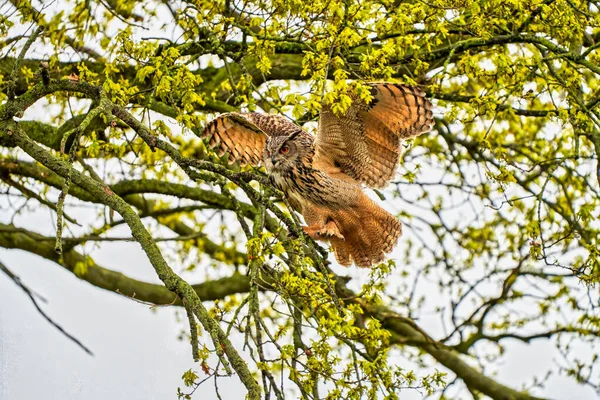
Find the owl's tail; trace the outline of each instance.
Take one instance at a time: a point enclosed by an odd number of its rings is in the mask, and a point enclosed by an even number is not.
[[[359,206],[343,210],[339,210],[333,218],[344,238],[344,240],[333,237],[329,239],[337,260],[341,265],[348,266],[353,262],[360,267],[370,267],[385,260],[385,255],[393,249],[402,233],[402,225],[395,217],[369,199],[365,195]]]

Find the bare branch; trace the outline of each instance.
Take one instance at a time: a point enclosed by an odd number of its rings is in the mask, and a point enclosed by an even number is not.
[[[40,307],[36,299],[36,295],[22,282],[20,278],[13,273],[0,261],[0,270],[6,274],[19,288],[25,292],[32,302],[37,311],[41,314],[43,318],[70,340],[73,342],[88,354],[92,356],[94,355],[92,351],[87,347],[78,339],[68,332],[62,327],[47,315],[45,311]]]

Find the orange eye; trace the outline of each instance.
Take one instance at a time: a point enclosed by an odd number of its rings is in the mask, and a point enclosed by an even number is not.
[[[290,149],[289,150],[289,146],[283,146],[279,149],[279,153],[282,154],[286,154],[288,153]]]

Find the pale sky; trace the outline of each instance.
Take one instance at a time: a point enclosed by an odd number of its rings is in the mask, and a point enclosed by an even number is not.
[[[23,251],[0,249],[0,260],[27,285],[45,297],[49,303],[43,306],[49,316],[93,351],[95,356],[89,356],[43,319],[34,308],[29,299],[8,277],[0,273],[0,400],[54,399],[175,399],[177,386],[183,386],[181,376],[188,368],[195,368],[189,343],[177,339],[179,331],[186,326],[176,321],[174,308],[162,308],[152,311],[148,307],[117,294],[98,289],[76,277],[56,264]],[[158,283],[157,277],[139,246],[128,244],[110,244],[93,255],[100,265],[122,271],[134,276]],[[242,387],[237,378],[219,380],[219,387],[223,398],[238,398]],[[48,212],[38,213],[25,223],[22,217],[19,226],[50,224]],[[216,399],[212,382],[207,382],[202,393],[199,388],[195,399]],[[7,222],[6,211],[1,211],[2,222]]]

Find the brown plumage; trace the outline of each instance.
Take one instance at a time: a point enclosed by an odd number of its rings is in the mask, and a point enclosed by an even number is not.
[[[315,239],[329,241],[340,264],[347,266],[353,262],[360,267],[369,267],[384,260],[386,254],[393,249],[402,232],[402,226],[397,219],[375,203],[363,192],[361,184],[374,188],[384,188],[395,175],[401,151],[402,140],[419,135],[431,129],[433,123],[432,106],[420,89],[392,83],[372,83],[371,88],[374,99],[369,105],[356,97],[344,115],[336,116],[327,105],[323,105],[316,137],[312,136],[284,117],[255,113],[226,113],[209,123],[202,136],[209,138],[209,146],[217,149],[219,156],[229,152],[229,161],[255,165],[263,162],[274,184],[285,193],[293,207],[303,215],[307,224],[304,231]]]

